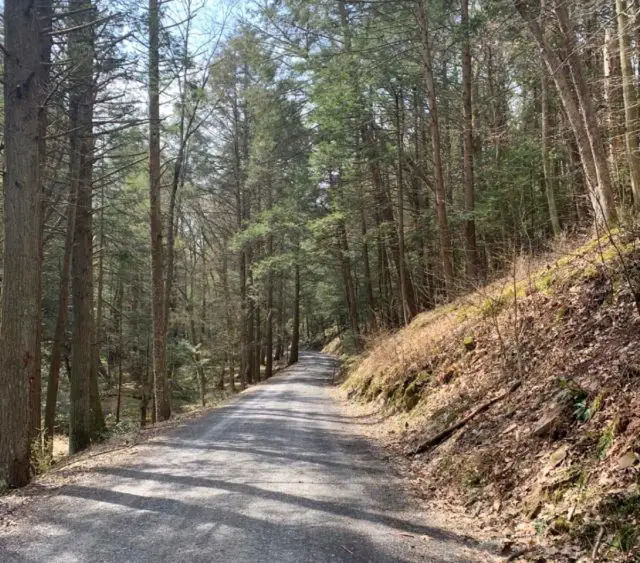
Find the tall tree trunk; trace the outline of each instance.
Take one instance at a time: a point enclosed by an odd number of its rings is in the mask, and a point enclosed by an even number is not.
[[[256,342],[255,341],[255,324],[256,306],[255,297],[253,293],[253,272],[252,268],[253,260],[253,251],[251,243],[247,243],[245,252],[246,262],[247,281],[246,285],[247,301],[247,313],[245,321],[246,325],[246,346],[245,350],[246,378],[246,383],[251,384],[257,382],[254,359]]]
[[[36,380],[39,338],[41,227],[42,204],[40,179],[39,134],[39,110],[43,88],[40,42],[40,29],[35,4],[30,0],[4,0],[5,59],[4,64],[4,141],[5,145],[4,204],[4,267],[2,297],[2,321],[0,331],[0,436],[0,475],[10,487],[24,486],[29,480],[30,427],[29,390]]]
[[[558,235],[561,231],[561,227],[558,214],[555,195],[555,183],[550,154],[550,125],[549,106],[548,83],[548,78],[545,74],[541,74],[541,124],[542,158],[545,191],[551,225],[554,235]]]
[[[106,428],[106,424],[101,406],[99,400],[98,376],[102,370],[101,352],[103,340],[103,300],[105,240],[104,219],[105,195],[103,186],[101,190],[100,211],[99,251],[98,264],[97,295],[97,301],[94,320],[95,328],[94,332],[92,373],[91,390],[92,412],[92,431],[95,436],[103,435]]]
[[[143,272],[136,272],[133,278],[131,288],[131,309],[130,313],[131,321],[130,326],[132,335],[135,335],[132,339],[132,357],[131,370],[133,375],[139,382],[140,402],[139,406],[140,420],[140,426],[145,428],[147,417],[147,411],[149,400],[151,393],[151,384],[148,367],[149,359],[149,335],[146,329],[146,325],[141,321],[140,305],[143,288],[144,276]]]
[[[247,375],[247,361],[249,346],[249,335],[247,330],[249,314],[249,305],[247,287],[247,267],[246,250],[242,249],[239,253],[238,261],[239,265],[240,297],[240,335],[239,358],[240,388],[244,389],[247,383],[246,379]]]
[[[607,164],[602,137],[594,107],[591,93],[585,79],[583,66],[580,56],[575,32],[571,24],[567,8],[563,0],[555,0],[555,8],[568,57],[567,62],[579,105],[580,113],[584,122],[589,146],[592,154],[595,167],[596,191],[594,210],[596,217],[606,223],[616,222],[617,218],[610,176]]]
[[[167,216],[166,272],[164,306],[164,323],[165,331],[169,330],[174,275],[175,247],[175,240],[177,232],[176,217],[178,202],[178,195],[184,184],[185,178],[183,171],[186,157],[186,145],[187,141],[185,137],[184,124],[185,119],[184,112],[184,101],[182,104],[179,134],[180,140],[180,144],[174,167]]]
[[[299,358],[300,317],[300,268],[297,261],[294,267],[294,292],[293,315],[293,324],[292,331],[290,352],[288,361],[288,365],[292,365],[298,362]]]
[[[248,264],[247,249],[245,244],[238,252],[238,261],[240,304],[239,366],[240,384],[241,389],[246,388],[247,380],[250,335],[247,328],[249,320],[248,275]],[[238,231],[242,230],[249,217],[248,196],[244,188],[241,151],[241,130],[240,115],[236,93],[235,89],[232,104],[234,129],[233,144],[233,160],[236,207],[236,226]]]
[[[201,349],[204,341],[199,337],[196,329],[195,314],[195,284],[197,265],[197,247],[194,239],[191,251],[192,259],[192,264],[189,275],[188,299],[187,308],[189,315],[189,323],[191,335],[191,340],[194,350],[193,355],[200,392],[201,407],[206,407],[206,393],[207,389],[206,380],[206,374],[203,366],[201,362]]]
[[[584,90],[585,86],[577,53],[570,55],[567,64],[563,62],[557,52],[545,38],[535,15],[531,13],[527,4],[522,0],[514,0],[514,5],[528,26],[537,44],[548,71],[552,76],[576,141],[584,171],[591,203],[597,222],[603,224],[616,219],[616,214],[608,174],[602,174],[603,163],[597,163],[599,152],[592,149],[597,142],[592,132],[598,128],[590,101]],[[556,4],[556,11],[564,22],[563,29],[565,47],[567,51],[576,50],[575,37],[571,40],[566,38],[568,22],[564,7]],[[582,84],[582,94],[579,93],[576,84]],[[567,66],[572,63],[574,73]],[[604,160],[604,149],[602,149],[602,157]],[[603,169],[607,170],[605,160]],[[590,119],[594,121],[587,124]]]
[[[255,311],[255,333],[254,368],[255,380],[260,381],[262,376],[261,374],[262,352],[262,322],[261,307],[259,302],[256,302]]]
[[[274,274],[273,269],[270,265],[267,278],[266,328],[266,347],[265,354],[266,358],[265,367],[265,378],[268,379],[273,376],[273,328]],[[274,237],[272,231],[267,234],[267,254],[270,259],[274,254]],[[268,184],[267,201],[269,211],[273,210],[273,188],[272,183],[270,180]]]
[[[40,78],[43,102],[39,106],[38,127],[39,179],[40,184],[42,212],[40,218],[40,267],[37,272],[42,272],[42,264],[44,260],[44,251],[43,236],[45,223],[46,187],[47,148],[48,110],[46,102],[47,91],[50,80],[51,69],[53,5],[52,0],[42,0],[37,6],[36,12],[39,24],[40,68]],[[36,346],[37,356],[35,360],[36,369],[35,376],[30,382],[29,401],[30,423],[30,440],[33,445],[37,444],[38,449],[42,446],[41,439],[42,416],[41,409],[41,390],[42,386],[41,359],[41,345],[42,329],[40,328],[36,334],[38,341]],[[43,311],[42,305],[38,310],[38,326],[42,327]],[[37,290],[41,295],[41,287]],[[41,278],[37,281],[41,285]]]
[[[101,357],[101,352],[103,340],[103,305],[104,283],[104,265],[105,243],[104,211],[105,203],[104,184],[101,189],[100,198],[100,207],[99,218],[100,222],[99,233],[99,247],[98,266],[96,299],[97,299],[95,316],[94,355],[95,357],[94,362],[96,369],[100,370],[102,366]]]
[[[627,13],[627,0],[616,0],[616,9],[618,28],[619,51],[625,116],[625,137],[627,156],[629,167],[634,206],[640,209],[640,153],[638,143],[638,127],[639,123],[638,98],[636,90],[630,56],[631,47],[628,33],[629,21]]]
[[[473,159],[474,155],[472,93],[472,68],[469,11],[469,0],[462,0],[461,24],[464,36],[462,54],[463,117],[464,125],[463,139],[464,201],[465,219],[464,223],[465,243],[465,265],[466,275],[471,284],[477,277],[477,250],[474,214],[475,210],[475,188]]]
[[[253,335],[253,353],[252,357],[253,373],[254,382],[259,382],[261,379],[262,335],[261,302],[258,293],[257,285],[254,280],[252,266],[251,273],[252,292],[254,330]],[[262,238],[257,238],[253,243],[252,262],[259,264],[262,258]],[[260,216],[262,209],[261,194],[257,189],[255,207],[256,216]]]
[[[421,38],[422,71],[429,108],[434,169],[434,183],[436,210],[440,247],[440,259],[444,276],[445,293],[450,297],[453,291],[453,278],[454,276],[451,237],[448,222],[446,206],[446,198],[441,151],[441,138],[436,90],[433,69],[433,61],[431,43],[427,26],[427,19],[425,11],[424,0],[418,0],[416,8],[416,17]]]
[[[352,45],[352,36],[347,4],[344,0],[340,0],[338,4],[343,40],[343,52],[346,57],[349,75],[349,82],[353,99],[353,109],[355,124],[355,130],[353,130],[351,115],[345,125],[349,135],[353,135],[355,150],[355,167],[354,180],[359,183],[358,190],[361,219],[362,251],[364,274],[364,283],[368,309],[366,317],[371,328],[375,327],[376,323],[372,281],[369,259],[366,218],[364,206],[365,187],[362,181],[363,175],[361,170],[363,157],[363,144],[360,137],[364,126],[363,121],[363,102],[361,93],[357,58],[353,56]]]
[[[421,308],[425,309],[433,307],[433,295],[429,263],[428,238],[427,234],[428,228],[428,219],[422,212],[428,208],[428,200],[423,172],[425,160],[426,133],[425,129],[423,100],[420,90],[416,89],[414,93],[414,160],[413,187],[414,191],[412,199],[413,205],[413,231],[418,234],[417,248],[419,259],[419,278],[418,301]]]
[[[285,317],[284,310],[285,306],[284,291],[285,279],[282,273],[279,276],[278,291],[278,304],[276,322],[276,330],[277,330],[274,360],[279,362],[284,356],[285,325]]]
[[[52,440],[54,432],[57,398],[62,355],[62,349],[65,343],[65,335],[68,311],[68,305],[71,255],[74,235],[76,206],[76,182],[70,182],[71,188],[69,192],[69,201],[67,207],[67,224],[60,275],[60,282],[58,298],[58,308],[51,355],[49,375],[48,379],[45,412],[45,443],[48,452],[52,453],[53,444]]]
[[[369,326],[371,330],[375,329],[377,325],[375,303],[373,291],[373,287],[369,254],[367,219],[365,211],[363,198],[361,197],[359,202],[360,206],[360,218],[362,241],[363,270],[366,295],[367,299]]]
[[[363,127],[362,135],[373,184],[373,194],[375,205],[374,218],[378,231],[382,233],[383,238],[388,239],[389,252],[385,249],[379,248],[386,259],[380,262],[381,272],[381,279],[385,279],[386,287],[386,296],[382,302],[391,310],[394,297],[391,285],[391,271],[395,268],[398,279],[398,288],[400,288],[403,275],[406,281],[405,289],[410,312],[415,310],[415,294],[405,265],[404,275],[402,271],[404,262],[401,258],[399,237],[396,220],[394,216],[391,197],[389,191],[385,186],[385,180],[380,165],[382,159],[379,145],[380,141],[376,138],[373,115],[369,116],[369,124]],[[357,299],[353,300],[357,307]],[[395,315],[387,315],[388,319]],[[379,239],[384,246],[383,239]]]
[[[403,172],[404,164],[404,122],[403,118],[404,108],[404,99],[402,90],[395,95],[396,109],[396,129],[397,163],[398,205],[397,223],[398,225],[398,264],[403,321],[405,325],[408,325],[417,312],[414,293],[405,259],[404,216],[404,176]]]
[[[223,295],[225,302],[224,308],[226,333],[225,338],[225,352],[229,373],[229,386],[232,393],[236,393],[235,380],[235,376],[236,356],[234,352],[233,339],[233,322],[230,303],[231,297],[229,286],[229,266],[228,262],[229,250],[228,240],[224,239],[222,249],[222,277]]]
[[[52,35],[48,32],[52,29],[53,13],[53,0],[45,0],[40,3],[38,16],[41,30],[45,32],[40,35],[41,59],[44,86],[42,91],[46,93],[51,73]],[[58,373],[55,379],[55,390],[52,390],[53,398],[49,400],[49,387],[52,378],[50,376],[47,383],[47,395],[45,413],[45,430],[44,434],[46,451],[52,454],[52,441],[58,385],[58,378],[60,366],[60,348],[58,348],[57,369]],[[49,123],[48,108],[44,105],[40,107],[39,124],[39,148],[41,192],[44,196],[47,159],[47,141],[46,137]],[[64,318],[66,320],[69,277],[70,251],[70,240],[67,248],[67,240],[72,233],[66,232],[63,262],[66,262],[66,280],[64,290]],[[38,368],[38,374],[35,386],[38,390],[38,396],[32,402],[35,406],[37,412],[32,412],[32,431],[34,430],[33,425],[37,422],[40,426],[40,419],[41,399],[39,395],[41,386],[40,356],[37,360]],[[44,212],[41,224],[41,236],[44,229]],[[41,245],[41,264],[43,260],[43,245]],[[49,415],[50,425],[47,425],[47,414]],[[43,201],[43,211],[47,201]],[[37,350],[41,350],[40,343]],[[42,307],[39,312],[42,316]],[[50,364],[53,364],[53,357]]]
[[[92,220],[93,112],[94,89],[93,78],[94,44],[92,21],[95,15],[91,2],[86,0],[75,0],[68,5],[72,16],[73,31],[69,34],[69,58],[71,63],[69,108],[70,136],[70,180],[76,195],[76,211],[72,249],[71,290],[73,316],[69,427],[69,452],[72,454],[87,448],[91,442],[93,417],[91,395],[92,391],[94,328],[93,307]]]
[[[121,263],[118,279],[118,284],[116,289],[114,319],[118,337],[118,351],[117,355],[118,369],[117,396],[116,413],[116,423],[120,423],[121,403],[123,376],[123,372],[122,367],[124,351],[123,324],[124,283],[123,280],[124,269]]]
[[[345,300],[349,316],[350,326],[353,333],[353,337],[357,347],[359,347],[360,339],[360,329],[358,319],[357,297],[352,274],[351,262],[349,258],[349,248],[346,230],[343,220],[338,227],[339,249],[345,296]]]
[[[624,204],[624,192],[622,185],[621,163],[624,159],[623,154],[625,150],[624,133],[620,118],[624,105],[622,98],[621,86],[622,82],[620,64],[620,58],[617,53],[618,49],[617,31],[608,25],[605,29],[605,38],[603,46],[604,102],[607,109],[607,132],[609,167],[615,179],[616,191],[621,196],[621,200]]]
[[[100,401],[99,393],[98,376],[102,368],[101,358],[102,328],[103,291],[104,263],[104,218],[103,214],[104,204],[104,190],[102,190],[100,218],[101,223],[100,230],[100,254],[98,264],[98,269],[97,306],[94,313],[93,302],[92,305],[93,338],[92,347],[92,352],[93,358],[91,368],[90,390],[92,439],[101,439],[106,429],[106,423]],[[91,262],[93,268],[93,245],[92,243]]]
[[[541,141],[544,184],[551,225],[554,235],[558,235],[561,231],[555,196],[555,184],[551,162],[550,151],[550,133],[549,80],[543,67],[540,74],[541,78]],[[541,10],[542,14],[541,31],[544,37],[544,17],[546,0],[541,0]]]
[[[149,0],[149,157],[150,203],[150,220],[152,279],[153,342],[154,388],[156,419],[161,422],[171,417],[171,410],[166,361],[166,343],[167,335],[164,323],[165,315],[165,291],[163,245],[163,235],[161,211],[160,127],[160,108],[159,51],[160,17],[158,0]]]

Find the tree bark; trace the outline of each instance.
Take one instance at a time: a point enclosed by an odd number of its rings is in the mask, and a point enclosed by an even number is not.
[[[246,326],[246,343],[245,354],[246,374],[245,378],[246,382],[250,385],[258,381],[255,377],[255,348],[256,344],[255,339],[255,320],[256,306],[255,297],[253,294],[253,275],[252,271],[253,255],[252,243],[247,243],[245,248],[246,270],[246,278],[247,312],[245,320]]]
[[[598,129],[590,100],[584,91],[586,87],[577,53],[570,55],[567,64],[563,62],[557,52],[545,38],[535,16],[530,11],[524,0],[514,0],[514,5],[528,26],[537,44],[548,71],[552,76],[576,141],[588,188],[589,195],[596,221],[601,224],[606,224],[617,219],[608,174],[604,174],[602,169],[607,170],[606,161],[598,163],[600,153],[597,149],[598,140],[602,144],[601,139],[595,139],[593,132]],[[575,37],[567,39],[568,21],[564,7],[557,4],[556,11],[559,20],[563,20],[564,48],[569,52],[576,50]],[[573,71],[567,67],[572,62]],[[601,155],[604,160],[604,148]]]
[[[245,389],[247,382],[247,372],[249,368],[248,358],[249,354],[249,343],[250,335],[247,329],[249,314],[248,283],[247,279],[248,273],[248,264],[247,249],[245,244],[238,252],[238,263],[240,310],[240,334],[238,355],[239,361],[240,388]],[[240,115],[237,97],[237,92],[235,88],[232,102],[233,122],[233,161],[236,205],[236,227],[239,232],[244,228],[245,221],[249,218],[248,202],[243,180],[241,149],[241,130]]]
[[[95,309],[95,324],[94,345],[93,349],[94,357],[94,369],[98,370],[102,369],[101,354],[103,339],[103,307],[104,285],[104,266],[105,242],[104,213],[105,203],[104,184],[101,188],[100,199],[100,207],[99,218],[100,222],[99,233],[99,248],[96,297],[97,301]]]
[[[349,317],[350,324],[356,346],[359,347],[360,337],[360,330],[358,316],[357,297],[352,275],[351,262],[349,258],[349,248],[345,224],[341,219],[338,227],[339,249],[342,274],[345,293],[345,301]]]
[[[159,50],[160,18],[158,0],[149,0],[149,169],[150,191],[150,224],[152,276],[153,343],[154,388],[156,420],[161,421],[169,419],[171,415],[170,398],[167,375],[166,352],[165,301],[164,261],[163,252],[163,235],[161,211],[160,127],[160,103]]]
[[[549,86],[549,80],[543,67],[541,73],[541,142],[544,184],[550,220],[553,232],[557,236],[561,231],[561,227],[558,214],[555,195],[555,185],[549,147],[550,147]],[[544,16],[546,0],[541,0],[541,31],[544,37]]]
[[[441,149],[441,137],[436,90],[433,69],[432,49],[427,26],[427,19],[425,11],[424,0],[418,0],[416,8],[416,17],[421,39],[422,72],[429,108],[434,168],[434,183],[436,210],[440,247],[440,259],[443,267],[445,293],[450,297],[453,291],[454,274],[450,231],[447,217],[445,188]]]
[[[292,365],[298,362],[299,358],[300,317],[300,268],[296,261],[294,268],[294,287],[293,320],[291,343],[288,365]]]
[[[71,294],[73,314],[69,430],[69,452],[73,454],[89,447],[95,424],[101,417],[98,397],[91,395],[98,390],[93,388],[92,381],[96,374],[93,358],[94,340],[92,224],[92,182],[94,141],[93,134],[93,117],[94,91],[93,74],[94,52],[94,31],[92,25],[95,14],[91,2],[86,0],[75,0],[68,5],[72,16],[73,31],[69,34],[69,58],[71,62],[69,110],[70,132],[70,178],[72,189],[76,194],[76,211],[72,250],[71,279]]]
[[[472,92],[471,84],[472,76],[472,68],[469,11],[469,0],[462,0],[461,26],[464,36],[462,54],[463,118],[464,123],[463,134],[464,208],[466,217],[464,222],[465,244],[465,256],[466,276],[471,284],[477,277],[477,252],[476,235],[474,214],[475,210],[475,188],[473,159],[474,155],[473,127]]]
[[[624,191],[620,189],[622,184],[621,163],[625,151],[624,132],[620,117],[624,107],[624,103],[622,99],[621,85],[622,81],[620,65],[620,58],[617,53],[618,49],[617,31],[612,26],[606,26],[605,31],[605,38],[603,42],[603,63],[604,85],[603,91],[605,104],[607,109],[607,130],[609,167],[614,176],[616,187],[616,192],[622,196],[622,202],[624,202]]]
[[[584,77],[584,72],[574,29],[573,30],[566,6],[562,0],[555,0],[555,11],[557,15],[568,56],[567,62],[576,93],[580,111],[584,123],[589,146],[592,154],[595,167],[595,192],[594,211],[596,219],[609,226],[617,220],[611,181],[606,159],[602,137],[594,107],[591,93]]]
[[[265,378],[268,379],[273,375],[273,323],[274,279],[274,271],[270,265],[267,278],[266,328],[265,373]],[[274,235],[270,231],[267,236],[267,254],[270,259],[274,256]],[[271,180],[268,185],[267,199],[267,204],[270,211],[273,209],[273,188]]]
[[[67,207],[67,226],[60,275],[60,284],[58,298],[58,308],[52,348],[49,375],[48,379],[45,412],[45,444],[48,452],[52,454],[52,440],[54,433],[57,398],[62,355],[62,349],[64,345],[68,310],[71,255],[75,228],[76,198],[75,182],[70,182],[69,201]]]
[[[398,264],[403,321],[405,326],[409,324],[417,312],[413,288],[409,286],[411,282],[405,259],[404,214],[404,176],[403,172],[404,164],[404,121],[402,118],[404,111],[404,99],[402,91],[396,93],[395,99],[396,105],[396,144],[398,155],[397,154],[398,219],[397,223],[398,229]]]
[[[550,221],[554,235],[560,234],[561,228],[557,208],[555,194],[555,184],[550,154],[550,126],[549,107],[548,84],[548,78],[545,74],[541,74],[541,134],[542,156],[544,183]]]
[[[29,481],[30,425],[29,391],[36,381],[39,337],[41,225],[42,204],[40,178],[39,133],[39,112],[43,86],[40,44],[40,28],[34,1],[26,0],[5,0],[4,7],[5,58],[4,65],[4,141],[5,145],[4,204],[4,267],[2,297],[2,321],[0,331],[0,436],[0,478],[10,487],[23,486]]]
[[[622,80],[622,87],[625,113],[625,138],[627,157],[629,167],[634,206],[640,209],[640,153],[638,143],[638,126],[639,122],[638,99],[635,86],[630,56],[631,45],[628,33],[629,19],[627,13],[627,0],[616,0],[616,9],[618,28],[619,51]]]
[[[124,282],[123,281],[124,268],[121,264],[118,279],[118,283],[115,296],[116,306],[114,313],[115,317],[115,327],[117,331],[118,339],[118,352],[117,356],[118,362],[117,401],[116,408],[116,423],[120,423],[121,404],[123,377],[123,369],[122,369],[124,350],[123,325]]]
[[[228,241],[225,239],[222,246],[222,283],[223,295],[225,302],[224,309],[226,334],[225,339],[226,347],[225,354],[229,371],[229,386],[232,393],[236,393],[235,380],[235,374],[236,356],[233,351],[233,321],[231,313],[231,308],[230,304],[231,296],[229,288],[229,264],[228,266],[229,246]]]
[[[284,310],[285,306],[284,291],[284,283],[285,285],[284,275],[281,273],[278,278],[279,279],[278,290],[278,304],[276,320],[276,330],[277,330],[275,351],[274,358],[275,361],[280,361],[284,356],[285,326],[285,314]]]
[[[44,231],[46,198],[45,193],[47,158],[47,141],[48,119],[47,96],[50,79],[52,43],[51,31],[53,18],[53,7],[52,0],[42,0],[37,6],[36,10],[39,26],[40,66],[40,77],[42,101],[39,106],[38,125],[39,176],[42,211],[40,218],[40,259],[39,278],[38,282],[41,286],[42,280],[40,279],[44,257],[44,248],[43,235]],[[36,369],[34,378],[30,381],[29,400],[30,422],[30,441],[32,445],[36,445],[39,450],[42,446],[41,439],[42,418],[41,405],[41,390],[42,386],[41,359],[42,348],[41,344],[42,330],[38,329],[36,336],[38,340],[36,348],[37,355],[35,359]],[[42,327],[43,313],[43,307],[38,308],[38,326]],[[37,290],[41,295],[41,287]]]
[[[92,346],[92,361],[90,375],[90,394],[92,439],[98,440],[102,440],[106,429],[106,423],[100,401],[98,379],[99,372],[102,368],[101,357],[100,351],[101,347],[103,287],[104,264],[103,266],[104,238],[103,211],[104,205],[104,192],[102,195],[100,219],[101,220],[100,235],[100,249],[97,296],[97,305],[94,315],[93,298],[93,291],[92,294],[91,315],[93,328],[91,333],[93,337]],[[93,276],[93,241],[92,239],[91,252],[92,278]],[[93,163],[93,153],[94,149],[92,140],[91,153],[91,158]],[[93,178],[91,173],[91,186],[93,183]],[[93,218],[93,209],[91,216]]]

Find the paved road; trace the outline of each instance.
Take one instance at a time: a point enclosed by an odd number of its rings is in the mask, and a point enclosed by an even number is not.
[[[469,546],[465,538],[430,525],[428,515],[411,510],[399,482],[386,462],[356,433],[353,421],[341,415],[328,392],[335,362],[318,354],[304,354],[300,364],[200,419],[136,447],[137,452],[121,463],[103,465],[49,497],[31,503],[27,521],[0,533],[0,562],[13,562],[249,562],[253,563],[469,561]]]

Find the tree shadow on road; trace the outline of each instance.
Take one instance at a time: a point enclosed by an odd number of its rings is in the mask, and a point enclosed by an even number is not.
[[[246,506],[239,502],[237,510],[220,506],[233,505],[232,495],[221,498],[213,496],[208,503],[192,502],[163,497],[139,495],[96,486],[70,485],[62,489],[55,505],[37,515],[31,525],[31,535],[18,549],[12,545],[0,547],[0,559],[4,563],[22,563],[38,561],[153,562],[174,562],[180,560],[187,562],[254,563],[286,563],[335,561],[346,562],[406,563],[422,560],[400,554],[397,538],[381,544],[372,542],[368,535],[348,528],[329,517],[320,524],[311,525],[290,520],[284,521],[276,515],[265,513],[258,516],[246,514]],[[442,546],[427,559],[435,563],[449,563],[462,560],[447,556],[447,548]],[[52,526],[53,530],[45,536],[38,532],[40,525]],[[420,538],[403,537],[400,542],[420,542]],[[175,482],[172,476],[164,475],[168,483]],[[143,473],[136,478],[146,477]]]
[[[122,478],[154,481],[190,487],[202,487],[225,491],[247,496],[294,505],[312,511],[319,511],[334,516],[381,525],[396,531],[425,536],[444,541],[452,541],[468,546],[477,545],[474,541],[469,538],[438,528],[428,526],[387,515],[367,511],[342,503],[305,497],[262,488],[244,483],[185,475],[168,474],[121,467],[97,469],[99,473],[116,476]]]
[[[138,513],[155,513],[158,517],[147,516],[144,520],[144,537],[137,536],[136,521],[132,514],[116,513],[118,522],[111,531],[119,530],[126,533],[110,540],[120,544],[120,552],[132,549],[140,550],[140,544],[151,546],[156,553],[175,553],[178,545],[184,545],[184,561],[257,562],[342,561],[346,562],[407,563],[420,560],[400,555],[393,543],[420,542],[420,538],[412,535],[425,533],[444,542],[459,541],[466,544],[466,539],[442,534],[440,530],[412,525],[392,519],[386,522],[377,515],[346,510],[329,503],[266,491],[254,487],[197,478],[180,478],[176,480],[174,476],[133,472],[137,477],[127,472],[129,478],[159,477],[168,483],[181,483],[190,486],[215,486],[219,489],[284,502],[295,502],[303,507],[326,512],[328,516],[322,525],[298,524],[271,518],[267,512],[259,517],[251,515],[235,510],[217,506],[216,496],[210,504],[199,504],[163,497],[152,497],[79,485],[65,487],[61,494],[68,497],[95,501],[128,508]],[[396,531],[408,534],[401,538],[398,532],[393,539],[374,544],[367,535],[337,522],[333,516],[346,516],[376,523],[393,524]],[[448,557],[446,543],[435,549],[428,561],[442,563],[463,560]],[[97,506],[95,516],[102,524],[99,528],[110,527],[112,518],[109,514],[100,513]],[[67,516],[71,529],[77,529],[77,518]],[[159,523],[172,521],[170,532]],[[218,504],[233,505],[231,496]],[[240,530],[242,535],[230,534],[227,529]],[[88,514],[76,515],[86,521]],[[175,561],[176,559],[159,558],[163,561]],[[147,559],[130,559],[138,562]],[[124,476],[119,472],[114,472],[119,477]],[[97,557],[93,560],[109,560]]]

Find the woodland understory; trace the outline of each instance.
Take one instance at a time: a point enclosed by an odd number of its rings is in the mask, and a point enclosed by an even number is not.
[[[0,487],[21,487],[53,464],[55,443],[74,454],[113,435],[166,420],[197,405],[203,407],[269,377],[280,366],[296,363],[300,348],[320,348],[338,336],[342,349],[371,358],[370,342],[406,332],[424,315],[464,310],[464,298],[486,292],[491,298],[479,308],[496,335],[499,370],[487,370],[489,384],[464,407],[441,404],[447,425],[481,406],[482,392],[513,389],[506,402],[531,387],[525,376],[538,360],[523,352],[522,277],[513,264],[534,261],[561,241],[597,237],[601,267],[616,262],[610,286],[624,286],[628,319],[639,316],[640,291],[634,245],[638,237],[637,211],[640,206],[640,0],[260,0],[230,4],[206,0],[5,0],[2,23],[3,95],[2,304],[0,326]],[[394,367],[393,399],[421,405],[434,370],[401,362]],[[584,288],[583,332],[601,319],[593,306],[600,291]],[[600,395],[566,380],[570,401],[586,403]],[[636,554],[637,535],[625,536],[625,553]],[[493,291],[505,276],[514,283],[510,293]],[[456,379],[456,371],[436,376],[443,387]],[[505,326],[500,318],[508,309],[515,320]],[[607,386],[625,387],[615,374]],[[437,328],[446,340],[453,325]],[[463,343],[475,355],[475,340]],[[450,343],[460,352],[457,332]]]

